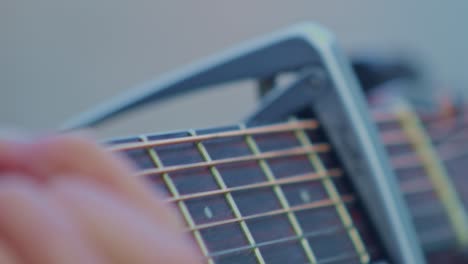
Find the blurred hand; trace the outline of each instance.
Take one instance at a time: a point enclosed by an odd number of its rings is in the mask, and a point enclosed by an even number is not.
[[[172,210],[153,189],[149,189],[140,178],[133,176],[132,167],[127,161],[110,153],[83,137],[77,136],[57,136],[28,142],[10,141],[0,141],[0,263],[45,263],[49,264],[78,263],[184,263],[201,263],[201,258],[194,245],[183,231],[181,222]]]

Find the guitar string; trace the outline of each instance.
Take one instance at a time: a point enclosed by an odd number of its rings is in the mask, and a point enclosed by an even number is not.
[[[254,156],[247,156],[221,160],[219,160],[214,163],[208,163],[199,164],[174,168],[166,167],[164,171],[157,171],[160,173],[164,173],[173,172],[174,170],[185,169],[202,166],[214,166],[233,162],[244,161],[244,160],[248,161],[271,158],[295,155],[302,155],[313,152],[329,151],[329,146],[325,144],[321,144],[313,147],[314,148],[294,148],[284,151],[280,151],[258,154]],[[304,206],[300,206],[292,207],[287,210],[280,210],[276,211],[268,212],[264,214],[258,214],[249,216],[244,219],[239,219],[230,220],[235,222],[242,221],[259,217],[263,217],[272,215],[285,213],[304,210],[317,208],[321,207],[325,207],[329,201],[321,201],[316,203],[312,203]],[[226,223],[231,221],[225,221],[203,226],[198,226],[197,229],[207,228],[213,226]],[[298,179],[291,179],[287,180],[281,179],[283,180],[278,180],[280,184],[282,182],[293,182]],[[317,179],[323,178],[323,175],[316,175]],[[335,171],[335,173],[341,174],[341,171]],[[333,176],[333,170],[332,173],[328,176]],[[348,200],[343,199],[344,203]],[[306,175],[310,177],[310,175]]]
[[[268,246],[276,244],[285,243],[295,241],[299,241],[300,239],[317,237],[327,235],[327,234],[331,235],[342,232],[346,232],[347,229],[352,227],[346,227],[339,225],[341,226],[328,227],[327,229],[323,230],[303,233],[302,235],[298,236],[291,236],[274,240],[271,240],[253,245],[244,246],[221,250],[222,251],[213,252],[208,255],[210,257],[218,257],[224,255],[236,253],[240,252],[244,252],[253,248],[254,247],[259,247]],[[354,258],[358,259],[362,256],[353,250],[344,254],[340,254],[336,257],[332,257],[320,260],[320,263],[332,263],[337,261],[341,261],[350,258]],[[367,245],[368,251],[371,255],[376,252],[375,245]],[[362,225],[362,224],[359,218],[355,220],[355,225],[358,226]]]
[[[347,228],[343,226],[334,226],[319,230],[311,232],[306,232],[301,235],[295,235],[267,241],[263,242],[256,243],[255,245],[250,245],[238,247],[230,249],[227,249],[215,252],[213,252],[208,256],[214,257],[218,257],[224,255],[235,253],[235,252],[249,250],[253,248],[269,246],[274,244],[290,242],[305,238],[310,238],[318,236],[324,236],[322,235],[332,234],[345,231]]]
[[[286,178],[282,179],[277,179],[273,181],[267,181],[256,183],[235,187],[228,187],[224,189],[218,189],[209,191],[183,195],[177,198],[172,198],[165,200],[168,202],[176,202],[184,200],[194,199],[221,194],[229,192],[241,191],[253,189],[258,189],[266,187],[270,187],[276,185],[284,185],[298,183],[302,182],[317,181],[322,179],[326,177],[330,177],[337,178],[342,176],[343,174],[341,169],[331,169],[326,171],[326,174],[312,173],[307,173]]]
[[[468,128],[468,124],[464,113],[449,114],[442,112],[443,113],[430,114],[420,113],[419,117],[423,122],[426,127],[431,138],[434,142],[445,141],[444,139],[450,140],[454,133],[457,133],[464,129]],[[397,123],[398,119],[397,115],[393,113],[383,112],[374,112],[373,115],[375,123],[382,125],[388,122],[393,122]],[[382,132],[386,134],[386,131]]]
[[[307,148],[301,147],[302,151],[298,148],[288,150],[285,152],[277,152],[261,154],[256,157],[242,157],[236,161],[246,160],[251,161],[257,158],[263,159],[268,158],[273,158],[278,156],[289,155],[294,155],[307,154]],[[315,176],[316,180],[325,177],[333,177],[334,175],[338,176],[342,173],[341,170],[335,169],[334,171],[333,169],[325,172],[330,172],[329,175],[321,175],[317,174],[313,175],[309,174],[310,175],[302,175],[302,178],[307,178],[311,179],[311,176]],[[317,208],[327,206],[323,203],[318,203],[314,205],[312,204],[304,206],[293,207],[289,209],[291,212]],[[283,213],[287,213],[288,211],[281,212],[280,210],[275,212],[271,212],[264,214],[259,214],[246,217],[247,220],[251,219]],[[323,151],[328,151],[329,146],[323,144],[317,148],[313,148],[308,151],[316,151],[318,152]],[[276,184],[284,182],[284,183],[293,182],[300,180],[301,181],[305,179],[299,179],[300,175],[295,179],[280,179]],[[237,160],[229,159],[225,160],[217,161],[221,164],[225,164],[227,162],[234,162]],[[167,173],[173,169],[169,169],[169,171],[160,171],[160,173]],[[237,219],[235,221],[241,221],[244,219]],[[213,166],[218,164],[208,164]],[[347,202],[345,198],[343,202]],[[203,164],[205,167],[207,164]]]
[[[224,250],[211,253],[209,256],[214,258],[222,256],[239,252],[246,251],[250,250],[254,248],[258,248],[284,243],[296,241],[302,239],[308,239],[321,236],[331,235],[339,233],[345,233],[350,227],[337,226],[333,226],[328,228],[317,231],[310,232],[306,232],[301,235],[295,235],[268,241],[264,242],[257,243],[253,245],[243,246]],[[339,254],[338,256],[330,257],[325,259],[321,259],[319,263],[330,263],[338,260],[342,260],[350,258],[357,258],[361,256],[354,251],[350,251],[343,254]]]
[[[206,256],[212,258],[235,253],[241,252],[255,248],[267,246],[295,241],[299,241],[301,239],[309,239],[322,236],[344,233],[347,229],[352,227],[343,226],[339,226],[329,227],[327,229],[318,231],[302,233],[301,235],[289,236],[289,237],[271,240],[264,242],[257,243],[250,245],[226,249],[220,251],[212,252]],[[285,214],[289,212],[296,212],[306,210],[321,208],[329,208],[335,206],[335,202],[329,201],[329,204],[321,204],[313,207],[311,206],[296,206],[288,208],[288,210],[283,209],[277,210],[272,213],[266,213],[247,216],[237,221],[244,220],[242,221],[249,220],[264,217],[282,214]],[[347,204],[354,202],[354,197],[345,197],[345,199],[342,201]],[[353,250],[349,255],[353,254],[356,257],[360,257],[359,253]],[[236,220],[231,222],[237,222]],[[320,262],[322,263],[322,259]]]
[[[467,122],[460,122],[460,117],[465,117],[464,115],[458,116],[440,114],[436,116],[432,115],[421,115],[421,119],[426,121],[425,125],[428,126],[433,125],[427,128],[432,141],[436,145],[436,149],[445,163],[462,157],[468,155],[468,151],[461,150],[466,148],[460,147],[460,145],[452,146],[450,144],[461,140],[465,141],[468,139],[466,134],[468,126]],[[410,143],[408,138],[398,129],[387,129],[380,132],[385,145],[390,146],[408,144]],[[417,166],[418,160],[410,156],[399,157],[400,160],[396,162],[397,164],[396,169],[400,169],[411,168]],[[395,114],[375,112],[374,117],[377,123],[396,122],[397,118]]]
[[[426,112],[420,112],[419,114],[420,118],[423,122],[428,123],[436,124],[440,122],[444,122],[451,119],[458,120],[459,116],[463,117],[463,115],[456,113],[455,114],[442,111],[438,112],[434,112],[430,113]],[[373,111],[371,114],[377,124],[382,124],[390,122],[398,122],[398,117],[393,112],[383,111]],[[465,111],[461,113],[465,113]]]
[[[446,162],[468,155],[468,151],[464,151],[465,148],[461,147],[458,143],[452,141],[464,141],[466,136],[468,140],[468,136],[462,132],[468,132],[468,131],[463,130],[461,131],[457,131],[449,137],[444,137],[443,140],[439,140],[436,144],[436,148],[441,157],[441,160]],[[403,133],[397,129],[393,129],[390,131],[382,131],[381,135],[384,143],[386,147],[395,146],[401,146],[411,143],[407,137]],[[404,153],[406,154],[392,155],[391,159],[396,169],[413,168],[411,167],[419,166],[419,160],[414,153]],[[462,138],[454,138],[458,136],[465,136]],[[452,147],[450,144],[456,145]],[[464,129],[465,127],[461,128]]]
[[[282,157],[292,155],[301,155],[307,153],[297,150],[304,149],[302,148],[291,149],[291,153],[288,151],[273,153],[265,153],[261,155],[254,157],[253,155],[249,156],[245,156],[228,159],[218,160],[215,162],[208,163],[204,162],[181,166],[177,166],[165,167],[164,169],[150,170],[143,171],[140,175],[156,174],[172,172],[194,168],[204,167],[208,167],[230,163],[237,162],[259,160],[257,159],[269,158]],[[405,154],[395,158],[400,158],[405,164],[399,166],[398,160],[393,162],[397,170],[398,169],[409,168],[415,166],[420,166],[417,157],[413,154]],[[180,200],[212,195],[225,192],[214,191],[214,192],[201,193],[199,194],[179,198]],[[261,131],[263,132],[270,131],[269,128]],[[246,185],[245,190],[253,187],[247,186]],[[241,190],[244,188],[236,188],[233,190]],[[327,150],[329,147],[327,144],[326,146]],[[258,187],[262,187],[261,183]]]
[[[454,136],[466,127],[466,124],[459,125],[459,122],[455,123],[455,120],[448,120],[446,117],[441,120],[433,120],[431,124],[426,123],[428,130],[432,128],[431,140],[438,143],[446,143],[453,140]],[[397,129],[388,129],[380,132],[382,138],[386,147],[391,146],[408,144],[410,143],[407,137]],[[392,154],[392,162],[396,170],[397,169],[406,169],[418,167],[422,167],[419,158],[411,153],[412,154],[401,154],[396,158]],[[430,232],[422,232],[422,240],[423,244],[440,241],[440,233],[453,240],[453,232],[448,228],[444,226],[438,229],[431,229]],[[460,145],[456,148],[452,148],[451,151],[442,152],[441,157],[445,162],[461,156],[468,154],[468,152],[460,151]],[[384,114],[380,115],[374,115],[376,122],[381,125],[387,122],[397,122],[397,116],[392,114]],[[421,187],[420,191],[423,193],[427,191],[432,191],[433,188],[420,186]],[[408,193],[407,187],[401,186],[405,195],[409,194]],[[436,214],[436,212],[431,212],[431,214],[426,215],[426,219]],[[453,127],[447,128],[448,123],[449,125],[457,124]],[[432,203],[430,207],[435,207]],[[438,232],[436,235],[430,234]]]
[[[312,119],[301,121],[291,121],[273,125],[263,126],[232,131],[214,133],[203,135],[189,136],[178,138],[155,140],[149,140],[145,142],[139,142],[125,143],[108,146],[107,149],[111,151],[119,151],[130,150],[169,145],[187,143],[191,143],[223,138],[242,136],[249,136],[285,132],[292,132],[298,129],[312,130],[318,128],[318,122]]]
[[[250,161],[266,158],[284,157],[282,155],[301,155],[307,153],[304,151],[297,151],[304,148],[302,146],[301,148],[297,148],[292,152],[286,151],[288,152],[265,153],[256,156],[252,155],[248,156],[244,156],[235,158],[218,160],[215,162],[209,163],[205,162],[197,163],[185,166],[177,166],[165,167],[164,169],[154,170],[149,170],[144,172],[138,175],[158,174],[171,172],[193,168],[215,166],[233,162]],[[208,196],[231,191],[237,191],[247,189],[256,188],[260,188],[264,186],[272,185],[271,183],[269,184],[261,183],[256,185],[240,187],[224,190],[222,192],[218,191],[207,192],[194,194],[186,196],[187,197],[182,196],[176,199],[167,201],[171,201],[193,199],[200,197]],[[275,184],[285,184],[292,183],[298,181],[298,182],[307,180],[307,175],[301,175],[297,179],[281,180]],[[406,193],[417,192],[417,189],[406,188]],[[328,150],[329,146],[327,145],[326,149]],[[308,175],[309,177],[314,175]],[[319,176],[318,179],[322,177]]]
[[[296,212],[311,209],[325,208],[332,207],[336,205],[336,201],[329,199],[323,199],[311,203],[294,206],[292,206],[286,209],[282,208],[268,211],[267,212],[259,213],[241,217],[242,218],[233,218],[217,221],[212,222],[198,225],[191,228],[187,229],[187,231],[191,231],[205,229],[221,225],[232,223],[270,216],[285,214],[292,212]],[[355,201],[354,195],[343,195],[342,198],[343,203],[347,204],[351,203]]]
[[[222,165],[245,162],[255,161],[263,159],[268,159],[281,158],[304,155],[311,153],[325,153],[330,152],[330,145],[325,143],[321,143],[313,146],[301,147],[295,147],[282,150],[266,152],[259,154],[246,155],[230,158],[220,159],[211,161],[197,162],[189,164],[169,166],[163,168],[147,169],[142,170],[135,175],[139,176],[143,176],[148,175],[174,172],[192,169],[211,167]]]

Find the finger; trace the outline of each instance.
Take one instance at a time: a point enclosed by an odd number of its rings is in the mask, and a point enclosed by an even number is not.
[[[75,228],[72,220],[57,204],[47,197],[46,193],[37,186],[22,180],[16,180],[10,179],[0,182],[0,235],[5,242],[8,243],[21,259],[21,263],[45,263],[49,264],[70,263],[102,263],[97,255],[88,247],[77,229]]]
[[[87,236],[94,242],[94,246],[100,249],[115,263],[166,263],[171,264],[200,263],[198,253],[188,238],[184,237],[163,225],[155,225],[147,214],[126,201],[121,199],[112,193],[89,184],[67,180],[53,182],[53,187],[58,199],[82,224]]]
[[[36,175],[39,179],[55,177],[58,175],[66,175],[70,177],[78,175],[92,181],[105,185],[124,196],[137,206],[149,211],[158,222],[164,222],[169,228],[178,229],[182,226],[180,219],[174,213],[169,213],[161,215],[159,211],[167,211],[169,206],[155,190],[148,187],[143,180],[133,176],[133,171],[131,165],[125,160],[115,155],[111,155],[101,147],[89,140],[81,136],[65,135],[46,139],[30,144],[18,144],[17,148],[10,146],[10,154],[3,156],[8,156],[12,159],[20,160],[21,165],[15,165],[27,174]]]
[[[1,239],[0,242],[0,263],[5,264],[19,264],[19,263],[18,259],[13,251],[10,246],[9,246],[4,242]]]
[[[25,142],[8,140],[2,139],[0,142],[0,172],[11,171],[21,171],[25,169],[24,167],[23,154],[27,152],[26,149],[27,147]]]

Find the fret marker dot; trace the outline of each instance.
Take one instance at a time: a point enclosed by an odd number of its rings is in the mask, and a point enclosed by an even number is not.
[[[204,208],[204,213],[207,218],[210,219],[213,217],[213,213],[211,209],[207,206]]]
[[[300,197],[303,202],[306,203],[310,202],[311,199],[309,194],[307,190],[302,189],[301,191],[300,189]]]

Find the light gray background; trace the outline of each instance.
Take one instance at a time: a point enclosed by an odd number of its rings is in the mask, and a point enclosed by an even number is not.
[[[52,130],[68,117],[128,88],[197,59],[223,49],[244,40],[302,21],[310,20],[319,22],[335,32],[343,46],[349,51],[375,50],[385,52],[403,52],[424,62],[433,80],[443,80],[458,88],[468,84],[468,29],[468,1],[404,0],[380,1],[375,0],[279,1],[217,1],[199,0],[195,1],[105,0],[27,0],[0,0],[0,127],[15,127],[36,131]],[[249,89],[243,89],[249,84],[219,92],[186,98],[180,103],[129,115],[124,122],[115,123],[100,131],[100,135],[109,136],[234,122],[251,109],[254,102],[254,93]]]

